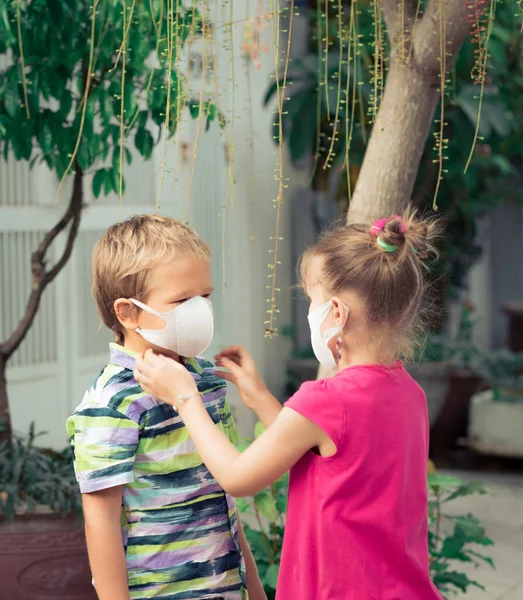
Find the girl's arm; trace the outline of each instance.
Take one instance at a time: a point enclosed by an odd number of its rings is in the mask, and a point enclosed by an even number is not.
[[[311,448],[326,446],[333,443],[322,429],[303,416],[290,409],[283,408],[271,426],[249,446],[245,452],[240,453],[215,425],[204,407],[191,374],[181,365],[170,359],[148,352],[145,360],[137,360],[136,378],[146,390],[162,400],[174,406],[182,418],[206,466],[225,491],[236,497],[253,495],[276,480],[287,471]]]
[[[120,524],[122,500],[122,494],[121,485],[103,490],[82,495],[82,499],[85,522],[85,530],[90,564],[95,587],[99,600],[129,600],[128,582],[126,568],[126,564]]]
[[[194,396],[179,407],[179,412],[206,466],[224,490],[236,497],[250,496],[260,491],[278,479],[286,472],[309,450],[324,443],[327,436],[317,425],[290,409],[283,408],[273,424],[241,454],[215,425],[209,416],[201,400]]]

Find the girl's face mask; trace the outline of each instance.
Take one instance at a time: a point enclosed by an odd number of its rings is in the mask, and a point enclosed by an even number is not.
[[[211,343],[214,332],[214,324],[212,304],[210,300],[201,296],[196,296],[166,312],[162,313],[134,299],[129,299],[132,303],[149,313],[159,317],[165,321],[164,328],[157,330],[146,330],[137,328],[136,332],[153,345],[172,352],[184,358],[193,358],[205,352]]]
[[[314,353],[317,359],[325,368],[332,369],[336,368],[336,361],[328,345],[329,342],[333,337],[341,332],[344,326],[336,326],[321,332],[321,327],[333,307],[331,299],[317,307],[309,313],[308,318],[311,334],[311,342]],[[348,315],[350,309],[345,306]]]

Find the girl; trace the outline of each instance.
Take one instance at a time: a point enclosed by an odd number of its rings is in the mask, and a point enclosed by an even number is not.
[[[441,598],[430,579],[427,540],[427,491],[428,421],[425,395],[398,360],[412,349],[425,290],[421,260],[432,252],[436,225],[431,221],[417,219],[411,211],[402,218],[395,216],[367,225],[347,225],[330,232],[305,252],[301,265],[302,280],[311,302],[309,316],[313,349],[319,361],[327,368],[337,366],[338,374],[332,378],[305,383],[283,408],[264,386],[248,353],[241,347],[228,348],[216,357],[219,365],[229,370],[218,374],[236,384],[246,405],[255,411],[268,429],[241,455],[214,425],[190,375],[180,364],[149,352],[137,364],[136,377],[147,391],[175,407],[211,473],[228,493],[243,497],[260,491],[290,469],[288,513],[277,594],[277,600],[435,600]]]

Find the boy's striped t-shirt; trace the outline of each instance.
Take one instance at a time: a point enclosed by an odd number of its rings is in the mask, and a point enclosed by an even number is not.
[[[145,393],[133,377],[136,356],[117,344],[111,344],[111,360],[101,373],[67,423],[67,429],[73,447],[75,471],[82,493],[89,493],[119,485],[123,485],[123,537],[126,555],[130,596],[132,600],[180,600],[222,598],[226,600],[246,599],[245,570],[238,539],[238,518],[234,500],[226,494],[204,465],[181,419],[172,407]],[[207,410],[216,425],[234,442],[239,438],[227,401],[225,382],[214,374],[214,366],[203,358],[187,360],[186,367],[195,379]]]

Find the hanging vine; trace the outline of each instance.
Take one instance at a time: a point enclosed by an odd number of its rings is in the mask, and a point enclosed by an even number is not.
[[[496,6],[496,0],[471,0],[468,5],[471,28],[472,41],[477,46],[475,50],[475,62],[471,75],[474,83],[480,87],[478,111],[478,115],[472,144],[469,156],[464,171],[466,173],[473,158],[477,143],[480,138],[479,133],[481,121],[481,117],[486,80],[487,69],[489,54],[488,48],[493,26]]]
[[[268,317],[264,323],[266,336],[270,337],[277,332],[275,321],[278,311],[276,303],[276,293],[281,290],[277,287],[277,268],[281,263],[279,256],[280,242],[283,238],[280,233],[281,209],[285,184],[283,168],[284,160],[283,115],[283,104],[286,92],[287,78],[290,55],[290,48],[292,32],[292,23],[294,11],[294,0],[290,0],[289,13],[289,27],[287,33],[286,51],[284,61],[283,76],[280,83],[280,54],[279,43],[281,28],[281,17],[279,7],[275,12],[273,4],[271,12],[277,17],[273,19],[273,32],[275,43],[275,68],[278,128],[278,157],[277,172],[278,192],[274,201],[276,212],[275,234],[271,238],[275,245],[269,252],[273,255],[273,262],[268,264],[270,283],[267,287],[270,295],[268,300],[269,306],[267,310]]]

